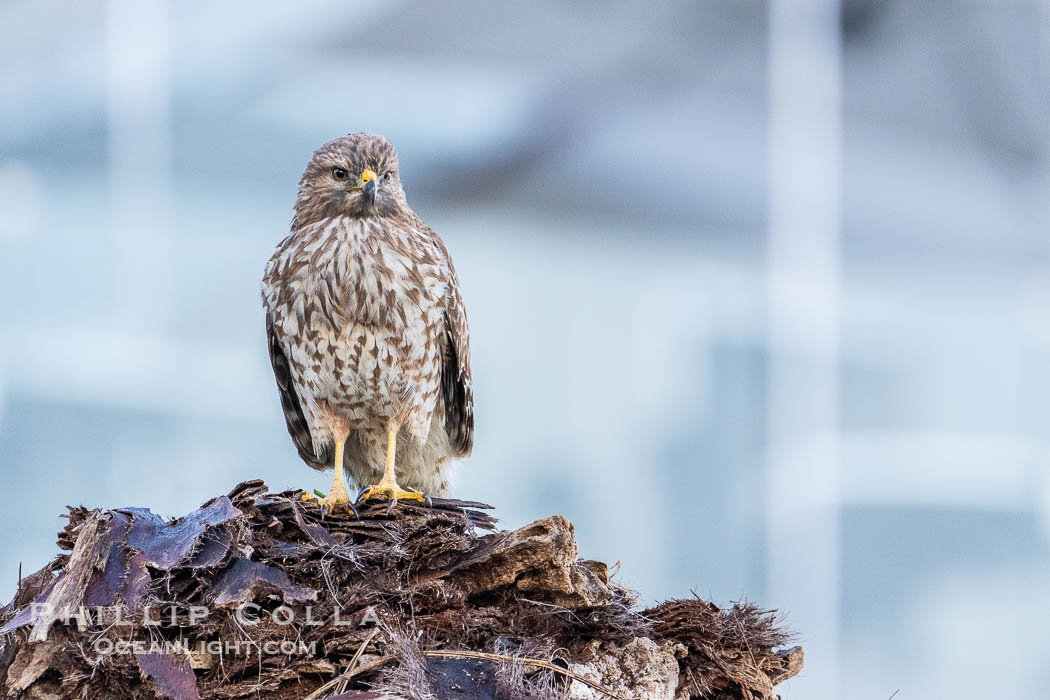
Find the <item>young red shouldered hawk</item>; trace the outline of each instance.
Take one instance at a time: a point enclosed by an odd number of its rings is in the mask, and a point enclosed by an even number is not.
[[[281,242],[266,266],[262,286],[270,354],[289,431],[302,459],[315,470],[335,466],[333,486],[321,506],[352,508],[342,472],[346,469],[357,486],[367,485],[359,498],[425,499],[427,494],[446,496],[452,459],[469,455],[473,442],[473,408],[467,319],[453,264],[443,241],[409,208],[399,179],[397,154],[387,139],[362,132],[328,141],[316,151],[301,178],[290,235]],[[402,490],[397,480],[417,490]]]

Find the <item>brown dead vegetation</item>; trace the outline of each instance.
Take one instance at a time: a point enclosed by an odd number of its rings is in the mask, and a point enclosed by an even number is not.
[[[341,513],[322,519],[316,505],[302,503],[299,492],[269,493],[261,481],[246,482],[181,519],[168,522],[145,509],[91,510],[72,507],[57,543],[64,552],[39,571],[22,579],[15,598],[0,610],[0,686],[7,697],[46,698],[420,698],[775,698],[774,685],[799,672],[802,649],[781,649],[789,641],[772,613],[744,603],[724,610],[694,597],[639,611],[634,594],[610,580],[604,563],[579,559],[572,523],[556,515],[514,531],[497,531],[485,504],[436,499],[432,508],[404,502],[388,517],[384,503],[364,505],[359,519]]]

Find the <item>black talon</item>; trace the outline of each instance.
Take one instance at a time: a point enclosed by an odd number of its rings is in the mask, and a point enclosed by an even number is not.
[[[321,504],[320,507],[320,516],[322,521],[324,520],[325,514],[325,505]]]
[[[349,511],[353,514],[355,518],[359,520],[360,518],[358,511],[353,503],[348,502],[346,505]]]
[[[393,508],[397,502],[397,498],[392,498],[389,502],[386,514],[388,517],[391,515]]]
[[[424,496],[424,500],[425,506],[429,508],[433,508],[433,505],[431,497],[429,494],[424,493],[423,496]]]
[[[360,503],[367,492],[369,492],[371,487],[367,486],[360,490],[357,498],[355,503]]]

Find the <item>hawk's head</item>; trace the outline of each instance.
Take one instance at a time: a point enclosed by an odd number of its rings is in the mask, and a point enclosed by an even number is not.
[[[341,215],[355,217],[373,217],[390,216],[408,208],[398,174],[397,154],[390,142],[381,136],[358,132],[328,142],[315,151],[300,180],[292,228],[296,229],[317,221]]]

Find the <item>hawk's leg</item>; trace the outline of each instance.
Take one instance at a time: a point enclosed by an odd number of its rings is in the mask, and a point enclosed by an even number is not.
[[[312,494],[303,494],[302,500],[317,500],[322,508],[334,513],[339,506],[356,515],[358,515],[351,502],[344,482],[343,459],[345,440],[335,441],[334,477],[332,485],[327,495],[323,498],[318,498]]]
[[[425,503],[429,502],[429,497],[418,491],[407,491],[400,488],[396,481],[395,474],[395,453],[398,429],[388,430],[388,444],[386,464],[383,476],[379,484],[375,485],[370,485],[361,491],[358,501],[366,500],[376,497],[385,497],[391,500],[388,512],[399,499],[417,500]]]

